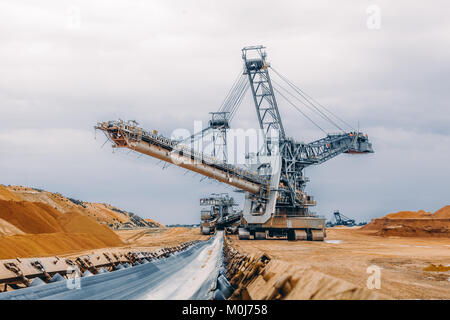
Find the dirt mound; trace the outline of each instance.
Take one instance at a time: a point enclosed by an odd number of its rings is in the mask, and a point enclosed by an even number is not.
[[[111,246],[115,246],[123,244],[118,235],[111,230],[107,227],[99,224],[90,218],[82,215],[77,212],[70,212],[62,215],[58,218],[58,221],[65,232],[70,233],[83,233],[93,235],[98,238],[101,239],[104,245]]]
[[[147,222],[154,225],[156,227],[161,228],[165,228],[165,225],[158,222],[152,219],[148,218],[147,219],[143,219]]]
[[[434,213],[434,218],[450,218],[450,205],[448,205],[438,210]]]
[[[90,249],[101,248],[124,245],[117,235],[106,226],[98,223],[92,219],[75,211],[62,213],[44,203],[21,201],[8,201],[0,200],[0,259],[60,254]]]
[[[60,254],[92,249],[124,245],[119,236],[111,230],[123,227],[131,229],[138,227],[156,228],[165,226],[151,219],[147,221],[132,212],[128,212],[107,204],[86,202],[63,196],[58,193],[52,193],[41,189],[19,186],[10,186],[0,185],[0,258],[10,258]]]
[[[0,200],[11,200],[20,201],[21,199],[5,187],[2,185],[0,185]]]
[[[21,230],[16,227],[8,222],[0,218],[0,236],[7,236],[11,235],[24,234]]]
[[[8,201],[0,200],[0,217],[18,228],[24,232],[33,234],[48,233],[62,232],[64,231],[57,220],[62,214],[46,204],[21,201]]]
[[[450,266],[445,266],[441,264],[437,265],[431,264],[429,266],[424,268],[423,271],[434,272],[446,272],[450,271]]]
[[[137,227],[159,227],[159,223],[154,221],[148,222],[137,215],[131,212],[126,211],[105,203],[92,203],[79,200],[64,196],[58,193],[53,193],[40,189],[21,186],[8,186],[0,185],[0,200],[9,200],[18,201],[37,202],[45,204],[63,213],[76,211],[83,215],[91,218],[101,224],[107,225],[111,228],[116,229],[124,227],[132,228]]]
[[[0,259],[7,259],[19,257],[33,257],[57,255],[87,250],[107,247],[103,241],[103,240],[94,235],[78,233],[52,233],[50,234],[29,234],[9,236],[0,236]]]
[[[402,211],[386,215],[385,217],[374,219],[368,224],[360,229],[364,230],[369,230],[376,231],[375,235],[386,236],[401,236],[424,237],[450,237],[450,206],[446,206],[433,213],[422,210],[416,212],[414,211]]]
[[[433,237],[450,237],[450,219],[379,219],[381,223],[376,234],[383,236],[390,236]]]
[[[424,218],[425,219],[434,217],[432,216],[434,215],[430,212],[425,212],[424,210],[420,210],[418,211],[401,211],[396,213],[392,213],[385,216],[384,218],[389,219],[406,219],[410,218],[415,219],[420,219]]]

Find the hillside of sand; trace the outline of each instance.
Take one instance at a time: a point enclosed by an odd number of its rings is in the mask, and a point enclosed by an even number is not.
[[[91,218],[83,215],[76,211],[63,213],[45,203],[22,201],[0,200],[0,259],[6,259],[11,258],[56,255],[90,249],[119,246],[124,244],[117,235],[105,225],[101,225]]]
[[[149,223],[153,224],[157,227],[159,228],[163,228],[167,227],[165,225],[158,222],[152,219],[148,218],[146,218],[145,221]]]
[[[372,221],[362,228],[362,230],[373,231],[373,234],[381,236],[394,236],[417,237],[445,237],[450,238],[450,206],[446,206],[433,213],[422,210],[416,211],[402,211],[389,214],[381,218],[372,219]]]
[[[62,213],[71,212],[77,212],[93,219],[99,223],[106,225],[113,229],[124,228],[149,227],[161,227],[161,224],[150,219],[146,220],[131,212],[125,211],[111,205],[104,203],[98,203],[86,202],[66,197],[58,193],[52,193],[41,189],[18,186],[8,186],[0,185],[0,200],[24,201],[41,203],[49,206]]]

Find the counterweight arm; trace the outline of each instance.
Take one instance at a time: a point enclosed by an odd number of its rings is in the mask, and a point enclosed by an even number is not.
[[[372,145],[369,141],[368,136],[357,132],[351,132],[349,133],[329,135],[325,137],[307,144],[299,143],[293,143],[289,145],[293,150],[296,160],[305,167],[306,166],[314,164],[320,164],[328,160],[337,156],[342,153],[357,154],[373,153]]]

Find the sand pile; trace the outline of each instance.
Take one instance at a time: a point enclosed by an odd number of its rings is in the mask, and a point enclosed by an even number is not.
[[[114,246],[121,245],[122,243],[118,235],[117,235],[111,230],[107,227],[99,224],[90,218],[82,215],[76,212],[70,212],[63,215],[59,217],[58,221],[65,232],[70,233],[82,233],[92,235],[101,240],[104,245],[109,246]]]
[[[0,184],[0,259],[60,254],[106,247],[119,246],[124,244],[116,233],[111,230],[123,227],[131,228],[140,227],[165,227],[152,219],[146,221],[135,214],[104,203],[96,203],[86,202],[66,197],[58,193],[54,193],[39,189],[21,186],[6,186]]]
[[[145,221],[155,225],[160,228],[165,228],[165,225],[158,222],[152,219],[148,218],[146,219],[145,220]]]
[[[44,233],[49,233],[62,232],[63,230],[57,220],[61,213],[47,205],[42,203],[35,203],[23,201],[8,201],[0,200],[0,217],[18,228],[25,233],[35,234]]]
[[[67,233],[52,233],[50,234],[30,234],[10,236],[8,237],[0,236],[0,259],[7,259],[19,257],[33,257],[58,255],[87,250],[107,247],[98,237],[87,234]]]
[[[450,205],[449,205],[440,209],[434,213],[434,218],[450,218]]]
[[[46,204],[21,201],[8,201],[0,200],[0,259],[37,256],[54,255],[92,249],[123,245],[123,243],[117,235],[107,227],[75,211],[73,212],[62,213]]]
[[[16,227],[8,222],[0,218],[0,236],[6,236],[20,234],[25,234],[21,230]]]
[[[134,213],[125,211],[111,205],[103,203],[92,203],[66,197],[58,193],[53,193],[40,189],[21,186],[8,186],[0,185],[0,200],[5,200],[22,201],[43,203],[63,213],[76,211],[83,215],[91,218],[100,223],[115,229],[123,227],[158,227],[159,223],[152,221],[146,221]]]
[[[12,192],[5,187],[1,185],[0,186],[0,200],[11,200],[20,201],[21,199]]]
[[[375,234],[382,236],[405,236],[428,237],[450,237],[450,206],[446,206],[433,213],[424,211],[424,210],[416,211],[402,211],[386,215],[385,217],[374,219],[368,224],[360,229],[364,230],[371,230],[376,231]]]
[[[424,268],[423,271],[434,272],[446,272],[450,271],[450,266],[445,266],[441,264],[437,265],[431,264],[429,266]]]
[[[405,218],[410,219],[408,218],[417,219],[426,219],[431,218],[433,217],[433,213],[424,211],[425,210],[421,210],[417,211],[400,211],[396,213],[392,213],[385,216],[385,218],[390,219],[398,219]]]

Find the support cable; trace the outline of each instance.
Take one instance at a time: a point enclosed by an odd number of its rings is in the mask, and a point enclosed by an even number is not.
[[[318,128],[322,131],[327,135],[328,135],[328,133],[314,121],[305,113],[293,103],[284,95],[277,89],[274,87],[273,89],[278,92],[278,94],[282,97],[298,111],[306,118]]]
[[[232,86],[228,92],[219,109],[219,113],[220,111],[221,113],[224,106],[224,105],[228,100],[229,97],[232,91],[235,87],[238,81],[240,81],[240,79],[243,73],[243,68],[238,74]]]
[[[224,103],[223,107],[218,111],[220,112],[230,112],[230,111],[233,107],[235,105],[236,101],[245,85],[245,78],[242,74],[239,79],[235,84],[230,92],[230,94],[227,98],[227,99]]]
[[[342,128],[331,119],[325,114],[321,111],[317,109],[314,105],[308,104],[304,101],[300,99],[279,83],[276,81],[272,79],[272,81],[277,87],[282,89],[293,98],[300,102],[302,104],[313,112],[314,112],[320,116],[324,120],[329,122],[334,125],[337,129],[343,132],[345,132]]]
[[[250,86],[251,85],[247,82],[246,81],[244,89],[242,90],[241,94],[229,116],[229,120],[233,119],[233,118],[235,114],[242,102],[243,98],[248,90]]]
[[[226,106],[226,109],[223,110],[226,112],[231,112],[231,111],[234,107],[242,91],[245,86],[245,79],[243,78],[241,78],[239,82],[235,88]]]
[[[307,100],[311,101],[315,103],[337,119],[350,128],[356,131],[354,127],[337,115],[321,104],[305,92],[298,87],[292,82],[288,79],[282,75],[276,70],[272,67],[270,68],[284,81],[299,94]]]

